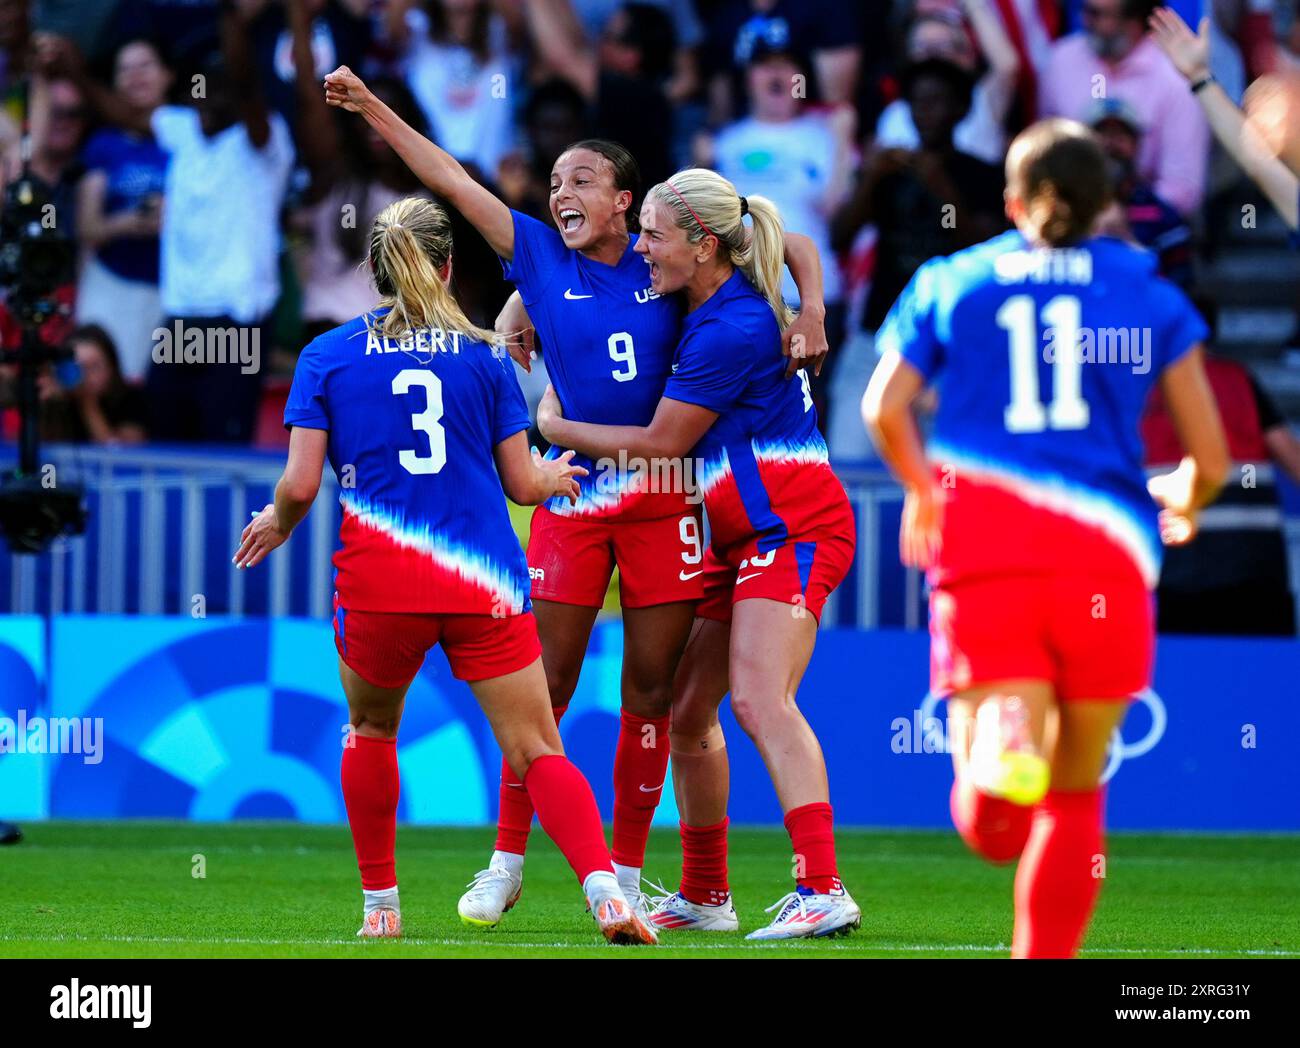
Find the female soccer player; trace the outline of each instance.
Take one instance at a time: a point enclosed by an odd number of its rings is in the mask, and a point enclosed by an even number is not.
[[[343,507],[334,628],[353,732],[342,754],[342,786],[361,873],[365,905],[362,937],[396,937],[402,928],[393,853],[399,785],[396,738],[405,696],[430,647],[440,643],[455,675],[469,683],[517,780],[523,783],[544,827],[573,866],[604,936],[614,943],[653,943],[656,937],[628,903],[614,875],[594,797],[583,775],[565,758],[551,711],[529,599],[526,561],[510,526],[504,495],[529,506],[553,497],[577,500],[580,468],[566,455],[546,462],[527,447],[527,408],[506,355],[487,344],[493,335],[470,324],[449,290],[452,242],[447,211],[425,198],[403,198],[384,209],[373,224],[367,257],[382,301],[377,309],[313,340],[299,358],[285,416],[291,435],[288,463],[274,499],[245,530],[234,563],[251,568],[287,539],[316,497],[326,455],[340,480]]]
[[[1229,468],[1224,437],[1202,366],[1203,323],[1181,292],[1156,274],[1154,256],[1116,240],[1088,235],[1110,196],[1106,159],[1090,131],[1072,121],[1050,120],[1033,125],[1014,140],[1006,159],[1006,211],[1016,230],[920,268],[890,313],[878,339],[884,355],[864,398],[864,418],[885,458],[906,487],[900,551],[905,563],[930,569],[933,690],[947,696],[955,779],[950,810],[959,834],[976,852],[997,863],[1020,858],[1015,883],[1014,957],[1072,957],[1082,939],[1104,872],[1101,775],[1106,749],[1131,700],[1150,680],[1154,642],[1151,591],[1158,574],[1161,544],[1190,539],[1198,509],[1213,498]],[[1178,471],[1145,482],[1137,424],[1150,387],[1158,381],[1188,454]],[[915,398],[935,379],[941,379],[933,434],[925,450],[912,412]]]
[[[810,658],[822,607],[853,561],[856,526],[845,492],[829,466],[806,376],[799,383],[785,382],[780,333],[791,317],[780,293],[782,228],[777,208],[763,197],[740,198],[731,183],[710,170],[688,168],[648,191],[635,250],[646,258],[655,294],[683,291],[686,316],[671,375],[648,425],[610,426],[567,418],[551,390],[538,409],[538,424],[548,439],[593,458],[625,453],[647,459],[679,457],[694,449],[713,538],[703,563],[706,592],[678,676],[672,715],[674,782],[682,811],[683,875],[681,890],[661,902],[651,919],[662,928],[733,930],[739,927],[726,877],[727,762],[716,711],[729,688],[738,723],[758,746],[776,787],[796,856],[796,889],[775,903],[776,918],[749,938],[788,938],[841,933],[860,926],[861,913],[838,879],[826,769],[820,746],[794,700]]]
[[[550,208],[555,229],[512,210],[471,178],[455,159],[403,123],[345,67],[326,77],[326,101],[360,113],[388,141],[426,186],[456,206],[502,258],[543,341],[548,372],[570,417],[599,423],[643,425],[649,422],[669,375],[680,328],[680,305],[650,288],[626,221],[638,184],[635,160],[618,144],[593,139],[577,143],[558,158],[552,170]],[[557,724],[574,692],[591,631],[615,565],[619,567],[624,629],[621,729],[614,764],[614,859],[623,890],[640,905],[640,875],[649,828],[666,774],[673,675],[690,632],[695,603],[703,594],[703,548],[698,502],[678,467],[664,460],[629,461],[616,455],[601,464],[580,456],[573,461],[593,474],[575,506],[555,498],[532,516],[528,558],[547,679]],[[470,924],[493,927],[520,896],[525,846],[533,813],[527,792],[503,764],[497,848],[458,905],[461,918]],[[786,246],[805,307],[800,338],[790,342],[794,356],[825,345],[820,268],[815,247],[805,237],[789,237]]]

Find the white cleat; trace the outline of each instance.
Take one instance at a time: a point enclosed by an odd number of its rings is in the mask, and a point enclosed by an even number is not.
[[[357,937],[370,938],[397,938],[401,936],[401,919],[399,914],[391,908],[380,907],[364,915],[363,924],[357,933]]]
[[[654,900],[655,904],[649,916],[649,923],[659,931],[685,931],[734,932],[739,930],[739,922],[732,898],[729,894],[724,903],[716,905],[697,904],[686,899],[677,891]]]
[[[845,935],[861,926],[861,910],[844,889],[831,893],[816,893],[804,888],[798,888],[767,908],[767,912],[777,911],[777,915],[768,926],[758,929],[745,937],[750,940],[774,940]]]
[[[611,896],[598,901],[593,908],[593,915],[601,932],[609,943],[616,945],[658,945],[658,936],[654,930],[633,908],[625,899],[615,896]]]
[[[458,902],[458,914],[466,925],[483,928],[493,928],[499,923],[503,915],[517,903],[522,892],[522,877],[500,867],[491,866],[477,873]]]

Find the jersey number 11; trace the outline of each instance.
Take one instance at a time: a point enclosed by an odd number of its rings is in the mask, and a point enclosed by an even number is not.
[[[1089,404],[1081,396],[1082,361],[1079,349],[1081,314],[1079,298],[1060,294],[1042,306],[1040,317],[1050,342],[1040,339],[1034,299],[1028,295],[1015,295],[1006,300],[995,315],[998,325],[1008,332],[1010,353],[1011,401],[1004,411],[1005,428],[1012,433],[1035,433],[1050,428],[1054,430],[1074,430],[1086,428],[1090,420]],[[1039,343],[1053,347],[1052,400],[1048,406],[1042,403],[1039,386]]]

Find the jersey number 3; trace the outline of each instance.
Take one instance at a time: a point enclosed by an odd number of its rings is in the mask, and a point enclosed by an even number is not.
[[[413,475],[437,474],[445,465],[447,460],[446,447],[446,431],[440,423],[444,412],[441,381],[431,372],[415,369],[406,369],[399,372],[392,380],[392,392],[396,395],[404,395],[416,386],[422,387],[426,394],[426,407],[424,411],[411,414],[412,428],[427,434],[430,450],[428,455],[422,456],[409,449],[400,451],[399,456],[400,465]]]
[[[1081,396],[1082,361],[1078,349],[1081,319],[1079,298],[1062,294],[1052,298],[1041,308],[1041,323],[1049,330],[1053,350],[1053,388],[1051,404],[1045,407],[1040,398],[1038,365],[1040,338],[1033,297],[1026,295],[1015,295],[1006,300],[996,314],[996,322],[1009,334],[1011,390],[1011,401],[1004,411],[1005,428],[1012,433],[1036,433],[1049,427],[1054,430],[1074,430],[1087,428],[1090,418],[1089,404]]]

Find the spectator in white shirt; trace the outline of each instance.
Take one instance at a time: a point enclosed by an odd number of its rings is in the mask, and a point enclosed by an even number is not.
[[[1020,62],[999,14],[989,0],[961,0],[978,45],[976,49],[960,15],[940,9],[917,15],[906,32],[906,57],[911,64],[930,58],[943,58],[974,74],[982,55],[988,66],[973,88],[970,110],[954,131],[954,147],[991,164],[1002,164],[1006,149],[1006,118],[1014,97]],[[878,119],[875,144],[881,148],[917,149],[920,142],[907,100],[900,98],[887,105]]]
[[[247,442],[252,436],[260,397],[264,326],[279,296],[279,216],[295,154],[284,118],[269,111],[260,92],[249,53],[246,22],[236,7],[225,7],[221,21],[224,60],[206,70],[196,107],[163,106],[153,113],[152,128],[160,147],[169,155],[161,236],[161,298],[166,320],[156,339],[148,386],[152,437],[163,441]],[[257,359],[217,362],[218,331],[257,348]],[[174,342],[178,324],[181,331],[202,330],[208,354],[197,364]]]
[[[416,6],[413,0],[392,0],[386,17],[393,42],[405,49],[405,72],[407,83],[425,115],[433,140],[458,160],[475,165],[484,176],[494,179],[501,159],[513,146],[512,70],[505,24],[486,0],[433,0],[424,7]]]
[[[827,337],[834,350],[843,328],[842,278],[831,246],[830,217],[848,197],[851,183],[851,144],[855,130],[853,108],[841,105],[829,113],[805,112],[801,87],[807,66],[793,53],[776,44],[760,41],[752,54],[745,74],[750,116],[724,127],[713,140],[701,135],[696,144],[697,164],[712,167],[734,183],[741,195],[755,194],[767,197],[779,207],[787,231],[807,235],[816,244],[822,260]],[[799,292],[787,271],[782,289],[787,302],[797,306]],[[815,396],[831,375],[827,367],[814,388]],[[833,367],[834,355],[827,362]]]

